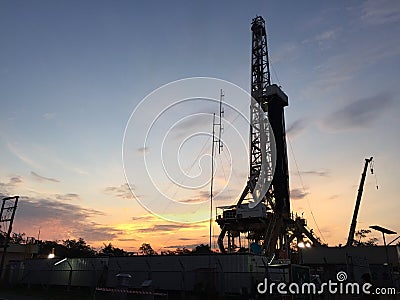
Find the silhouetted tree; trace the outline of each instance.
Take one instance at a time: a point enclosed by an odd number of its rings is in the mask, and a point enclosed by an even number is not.
[[[79,238],[78,240],[73,239],[69,239],[65,240],[61,243],[57,241],[38,241],[39,249],[38,255],[42,256],[46,256],[50,254],[54,247],[54,253],[56,257],[62,257],[62,258],[66,257],[70,258],[77,257],[91,257],[95,255],[96,251],[89,245],[85,242],[83,238]]]
[[[166,251],[161,251],[161,255],[176,255],[176,252],[172,250],[164,250]]]
[[[115,247],[110,243],[108,245],[104,244],[103,243],[104,247],[101,249],[100,249],[99,253],[102,254],[114,256],[125,256],[127,252],[122,249]]]
[[[177,248],[175,251],[175,252],[177,255],[181,255],[190,254],[191,252],[190,250],[184,247],[182,248]]]
[[[24,242],[26,234],[24,233],[17,233],[13,232],[11,235],[10,239],[10,243],[20,244]]]
[[[66,257],[67,253],[67,250],[65,246],[61,244],[56,241],[38,241],[39,248],[38,252],[39,256],[47,256],[51,253],[53,248],[54,248],[54,253],[56,257]]]
[[[66,248],[67,252],[66,257],[89,257],[94,256],[95,252],[95,250],[87,244],[86,243],[83,238],[79,238],[78,240],[72,239],[73,240],[68,239],[63,241],[63,244]]]
[[[10,236],[9,243],[16,244],[20,244],[24,242],[26,234],[24,233],[18,233],[12,232]],[[4,241],[6,237],[7,233],[0,230],[0,243]]]
[[[153,250],[153,249],[149,243],[143,243],[139,248],[139,252],[144,255],[157,255],[157,252]]]
[[[197,246],[196,245],[195,249],[193,249],[192,253],[199,254],[208,254],[212,253],[208,244],[207,245],[201,244]]]
[[[359,239],[358,240],[354,239],[353,244],[353,246],[376,246],[377,244],[378,239],[374,237],[373,238],[369,238],[366,242],[362,241],[362,239],[365,239],[371,232],[371,230],[367,229],[361,229],[357,231],[356,230],[355,237]]]

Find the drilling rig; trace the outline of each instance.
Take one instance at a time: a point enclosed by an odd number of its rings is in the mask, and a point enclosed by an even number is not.
[[[302,242],[304,234],[315,245],[321,244],[306,227],[306,220],[298,216],[293,216],[290,212],[289,178],[286,141],[284,107],[288,106],[288,97],[279,86],[271,82],[265,22],[261,16],[257,16],[251,22],[252,40],[251,67],[251,90],[252,102],[250,108],[250,167],[248,181],[236,205],[218,207],[216,221],[222,230],[218,238],[218,245],[221,253],[234,252],[237,247],[234,239],[239,238],[241,233],[245,233],[249,243],[251,252],[279,258],[288,258],[290,243],[295,239]],[[227,248],[223,241],[227,235]]]

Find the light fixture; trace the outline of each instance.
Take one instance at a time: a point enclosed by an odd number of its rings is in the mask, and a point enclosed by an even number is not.
[[[305,248],[305,245],[303,241],[302,241],[298,243],[298,247],[301,248]]]
[[[305,247],[307,248],[311,248],[311,246],[310,242],[306,242]]]
[[[55,254],[54,251],[55,253],[55,248],[52,248],[51,251],[51,253],[49,253],[48,258],[50,259],[55,258]]]
[[[58,265],[67,260],[67,258],[65,258],[55,263],[54,262],[54,266]]]

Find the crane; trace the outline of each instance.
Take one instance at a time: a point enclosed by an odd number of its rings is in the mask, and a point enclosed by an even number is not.
[[[363,170],[357,196],[355,207],[349,233],[347,241],[346,246],[352,246],[354,239],[355,232],[357,221],[358,213],[359,209],[365,181],[368,165],[372,162],[373,158],[374,157],[370,157],[365,159],[364,169]],[[373,170],[371,166],[371,172],[373,175]]]

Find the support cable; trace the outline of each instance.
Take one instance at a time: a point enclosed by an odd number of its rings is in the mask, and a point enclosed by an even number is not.
[[[295,164],[302,188],[309,207],[312,218],[315,224],[320,235],[324,242],[325,244],[326,242],[326,241],[318,225],[315,217],[313,213],[309,199],[305,190],[304,184],[299,169],[296,158],[295,157],[291,141],[289,137],[287,137],[291,151]]]

